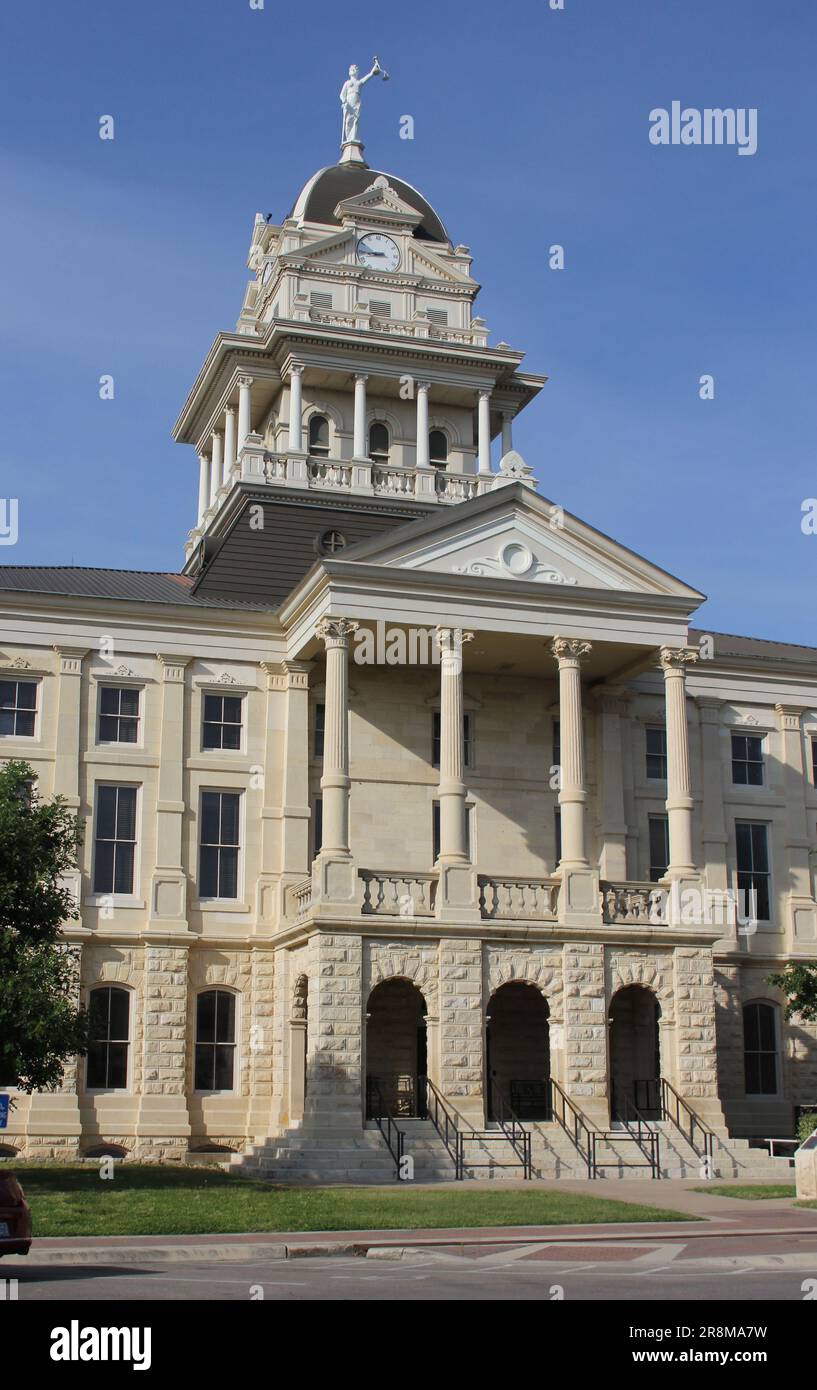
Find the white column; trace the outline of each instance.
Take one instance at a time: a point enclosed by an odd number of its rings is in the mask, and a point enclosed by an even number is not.
[[[220,431],[214,430],[212,434],[211,449],[211,498],[214,502],[218,490],[222,483],[223,438]]]
[[[210,459],[205,453],[198,454],[200,471],[199,478],[198,509],[198,525],[201,526],[205,513],[209,507],[210,491]]]
[[[694,871],[692,828],[693,801],[691,787],[685,675],[686,665],[698,659],[698,651],[692,648],[666,648],[661,648],[660,659],[665,685],[667,752],[667,793],[666,806],[668,818],[670,862],[668,868],[668,874],[688,874]]]
[[[466,824],[466,787],[464,781],[464,727],[462,646],[473,638],[475,633],[456,628],[437,627],[436,635],[441,655],[440,775],[438,792],[440,809],[440,860],[468,862]]]
[[[293,364],[290,370],[289,435],[288,440],[288,452],[303,453],[302,404],[302,376],[304,368],[302,364]]]
[[[624,763],[622,741],[622,716],[626,713],[628,694],[623,687],[607,686],[598,690],[599,706],[597,727],[599,734],[600,760],[600,832],[601,842],[599,864],[601,875],[605,880],[619,882],[627,879],[627,865],[626,846],[627,826],[624,791]]]
[[[513,412],[507,411],[502,411],[501,439],[501,456],[503,457],[513,449],[512,428]]]
[[[236,460],[236,413],[234,405],[227,405],[225,413],[224,444],[223,481],[225,485],[229,485]]]
[[[358,625],[343,618],[325,618],[316,626],[316,636],[324,642],[326,651],[325,720],[323,770],[321,781],[323,808],[323,830],[321,855],[349,855],[349,791],[350,787],[348,741],[348,658],[350,637]]]
[[[430,386],[428,382],[417,382],[416,441],[416,462],[418,468],[430,468],[429,445],[429,392]]]
[[[585,778],[582,717],[581,660],[592,650],[591,643],[575,639],[565,639],[557,636],[550,646],[559,668],[561,785],[559,795],[561,818],[562,855],[561,866],[588,867],[585,824],[587,794]]]
[[[366,432],[367,398],[367,374],[356,374],[354,381],[354,417],[353,440],[353,457],[357,459],[366,459],[368,455]]]
[[[237,449],[239,453],[243,447],[247,436],[251,428],[251,390],[253,379],[248,376],[240,376],[238,380],[239,392]]]
[[[491,476],[490,402],[491,391],[484,390],[479,392],[478,409],[478,471],[481,476]]]

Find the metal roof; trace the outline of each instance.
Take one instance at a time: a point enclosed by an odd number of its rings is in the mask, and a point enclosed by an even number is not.
[[[22,566],[0,566],[0,591],[51,594],[56,596],[98,598],[152,603],[185,604],[198,607],[267,608],[266,604],[219,598],[199,598],[192,592],[194,579],[178,573],[63,566]]]

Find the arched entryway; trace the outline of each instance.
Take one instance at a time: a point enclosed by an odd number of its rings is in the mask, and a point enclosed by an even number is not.
[[[520,1120],[546,1120],[550,1118],[550,1074],[549,1011],[547,1001],[536,986],[523,982],[509,982],[498,989],[489,1000],[486,1023],[487,1118],[496,1119],[501,1094]]]
[[[645,1118],[660,1118],[659,1082],[661,1073],[659,1022],[661,1011],[658,999],[647,987],[632,985],[619,989],[612,999],[609,1016],[610,1041],[611,1116],[614,1121],[626,1118],[627,1102],[635,1105]]]
[[[391,979],[376,986],[370,993],[367,1010],[366,1056],[367,1098],[367,1115],[374,1116],[378,1092],[388,1113],[406,1117],[424,1117],[426,1113],[427,1042],[426,1037],[426,1002],[420,990],[407,979]]]

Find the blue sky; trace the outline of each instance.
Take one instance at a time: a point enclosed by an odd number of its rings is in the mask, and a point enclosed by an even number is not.
[[[172,443],[172,424],[216,332],[234,326],[248,273],[245,258],[255,211],[284,216],[309,174],[337,157],[340,86],[350,61],[368,65],[376,51],[392,79],[366,87],[363,132],[369,162],[421,187],[456,239],[471,245],[491,337],[527,351],[526,366],[550,376],[543,394],[518,422],[515,443],[536,470],[542,493],[709,594],[701,622],[714,629],[817,645],[817,537],[801,533],[801,502],[817,495],[815,95],[817,8],[810,0],[570,0],[554,13],[546,0],[398,5],[360,11],[318,0],[306,7],[230,0],[42,0],[3,9],[0,97],[0,368],[3,384],[0,495],[20,498],[20,540],[0,553],[3,563],[72,564],[177,570],[195,507],[198,471],[193,450]],[[758,151],[750,158],[729,147],[655,147],[648,142],[649,111],[678,99],[686,106],[757,107]],[[700,401],[697,382],[704,372],[715,375],[715,400]],[[549,270],[548,248],[565,245],[566,270]],[[115,141],[97,138],[102,114],[116,117]],[[99,401],[98,378],[115,376],[115,400]],[[398,138],[402,114],[415,117],[414,141]]]

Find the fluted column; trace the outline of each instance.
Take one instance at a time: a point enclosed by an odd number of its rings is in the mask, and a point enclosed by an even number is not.
[[[321,785],[323,804],[323,822],[322,855],[349,856],[349,792],[350,786],[348,744],[348,668],[349,638],[359,625],[342,618],[325,618],[317,625],[316,634],[325,643],[326,656],[324,758]]]
[[[585,782],[581,690],[581,661],[592,649],[590,642],[556,636],[551,645],[552,653],[558,662],[559,672],[561,782],[559,796],[561,819],[562,853],[561,866],[588,867],[585,824],[587,792]]]
[[[487,477],[491,476],[491,447],[490,424],[490,402],[491,392],[483,389],[479,392],[478,405],[478,471],[480,476]]]
[[[440,828],[440,860],[468,863],[466,824],[466,789],[464,781],[464,726],[462,646],[474,638],[473,632],[464,632],[460,629],[437,627],[436,635],[441,655],[440,777],[439,782]]]
[[[289,414],[288,448],[290,452],[299,453],[303,452],[302,403],[302,379],[304,368],[302,364],[294,364],[290,370],[290,391]]]
[[[355,374],[354,385],[353,457],[357,459],[366,459],[368,454],[366,434],[367,394],[367,374]]]
[[[251,390],[253,378],[241,375],[238,379],[239,392],[237,449],[240,454],[251,428]]]
[[[686,666],[698,659],[698,651],[692,648],[665,648],[661,649],[660,660],[665,686],[667,749],[667,793],[666,806],[668,818],[670,861],[667,874],[684,875],[694,871],[692,828],[693,798],[691,792],[689,741],[686,705]]]
[[[613,882],[627,879],[627,858],[626,849],[627,823],[625,811],[622,723],[627,707],[628,692],[622,687],[606,686],[598,690],[598,728],[600,753],[599,761],[601,786],[599,791],[601,840],[599,864],[602,877]]]
[[[430,468],[429,443],[429,392],[430,386],[428,382],[418,382],[417,386],[416,411],[416,462],[418,468]]]
[[[201,525],[210,502],[210,458],[202,452],[198,455],[200,472],[199,477],[198,508],[198,525]]]
[[[211,440],[211,464],[210,487],[210,498],[211,506],[215,503],[218,490],[221,484],[222,458],[222,437],[219,431],[213,430]]]
[[[223,484],[229,485],[236,460],[236,413],[234,405],[227,405],[225,413],[224,444],[223,475]]]

